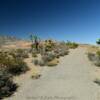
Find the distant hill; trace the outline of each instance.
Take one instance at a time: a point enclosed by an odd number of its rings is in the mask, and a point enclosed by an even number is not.
[[[19,39],[13,36],[0,36],[0,46],[5,44],[9,44],[13,42],[15,42],[20,40],[22,39]]]

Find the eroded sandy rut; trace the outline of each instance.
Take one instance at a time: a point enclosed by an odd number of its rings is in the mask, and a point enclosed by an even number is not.
[[[42,72],[42,76],[41,78],[37,80],[32,80],[29,76],[28,78],[24,78],[20,88],[19,88],[18,92],[16,92],[14,96],[11,97],[6,99],[7,100],[100,100],[100,96],[99,98],[100,92],[99,93],[100,87],[94,83],[93,82],[92,72],[94,71],[94,66],[88,60],[86,53],[86,49],[84,48],[78,48],[74,50],[71,50],[70,54],[62,58],[60,58],[60,62],[58,66],[50,68],[49,67],[45,67],[43,68],[41,74]]]

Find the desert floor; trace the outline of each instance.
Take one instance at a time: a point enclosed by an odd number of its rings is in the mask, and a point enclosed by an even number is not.
[[[79,48],[72,50],[71,49],[69,55],[60,58],[60,62],[57,66],[53,67],[38,67],[37,65],[37,68],[30,62],[32,58],[27,59],[28,65],[30,66],[31,70],[25,74],[15,78],[15,80],[20,86],[15,94],[9,98],[4,99],[7,100],[100,100],[100,86],[96,84],[93,82],[95,78],[95,71],[96,73],[99,69],[91,63],[88,59],[86,52],[87,52],[85,47],[79,47]],[[39,69],[39,74],[40,72],[42,76],[38,79],[35,80],[31,78],[31,76],[33,72],[32,70],[36,70]]]

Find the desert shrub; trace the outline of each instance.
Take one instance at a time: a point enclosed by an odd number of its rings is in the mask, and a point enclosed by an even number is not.
[[[96,57],[94,53],[88,53],[88,56],[89,60],[94,61],[95,61]]]
[[[48,56],[48,61],[49,61],[53,60],[56,56],[54,53],[50,52],[46,55]]]
[[[57,53],[56,51],[55,53],[57,58],[60,58],[58,57],[68,55],[69,51],[65,48],[61,48],[63,49],[58,49]]]
[[[54,49],[55,43],[51,40],[45,40],[45,50],[48,51],[52,51]]]
[[[2,98],[7,97],[13,94],[16,90],[18,86],[16,83],[14,83],[12,79],[12,75],[8,74],[6,71],[2,70],[0,70],[0,99],[4,99]]]
[[[10,73],[14,75],[18,75],[27,71],[28,69],[27,65],[26,64],[23,60],[24,59],[18,58],[18,59],[15,57],[11,56],[6,53],[7,54],[3,53],[0,53],[0,65],[3,69],[3,67]]]
[[[99,57],[100,55],[100,51],[97,51],[96,53]]]
[[[74,49],[78,47],[78,44],[74,42],[69,42],[69,40],[66,44],[68,47]]]
[[[100,56],[96,55],[96,57],[94,63],[96,66],[100,66]]]
[[[32,57],[37,57],[37,54],[33,52],[32,55]]]
[[[88,53],[88,56],[89,60],[93,62],[96,66],[100,66],[100,57],[98,53],[94,54],[96,53]]]
[[[39,60],[38,59],[34,59],[33,61],[34,65],[39,65]]]
[[[47,65],[47,63],[55,59],[56,57],[56,55],[55,54],[51,52],[49,52],[45,53],[44,55],[42,55],[40,60],[36,59],[33,60],[34,64],[37,65],[43,66]]]
[[[28,52],[26,50],[22,49],[17,49],[16,52],[16,56],[24,58],[28,58],[29,56],[28,57]]]
[[[29,57],[28,52],[27,50],[23,49],[18,49],[10,51],[9,55],[10,54],[13,58],[18,58],[19,59],[20,58],[25,59],[23,58],[28,58]]]
[[[24,73],[28,70],[29,70],[29,69],[26,64],[26,63],[21,60],[22,59],[17,60],[19,59],[15,60],[15,59],[8,64],[10,65],[6,67],[8,68],[6,68],[8,72],[14,75],[21,75],[19,74]]]
[[[49,52],[44,55],[42,55],[42,60],[45,62],[47,62],[52,60],[57,56],[53,53]]]
[[[39,65],[41,66],[45,66],[46,63],[41,59],[40,61],[39,59]]]
[[[44,62],[41,58],[40,60],[36,59],[33,60],[34,65],[36,65],[45,66],[46,62]]]

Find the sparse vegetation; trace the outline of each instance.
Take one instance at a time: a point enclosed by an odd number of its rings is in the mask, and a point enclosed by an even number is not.
[[[15,49],[17,50],[12,50],[8,53],[15,58],[17,58],[20,59],[18,58],[24,59],[29,57],[28,52],[27,50],[23,49]]]
[[[40,44],[39,38],[36,36],[31,35],[30,38],[32,43],[31,52],[30,52],[25,49],[17,49],[5,51],[0,51],[0,69],[4,68],[4,73],[0,77],[1,79],[0,80],[0,97],[4,97],[9,96],[17,89],[17,83],[16,85],[13,81],[13,77],[11,76],[21,75],[19,74],[25,73],[28,69],[29,71],[29,69],[26,63],[24,62],[25,58],[31,57],[28,55],[32,54],[33,59],[33,63],[37,66],[37,65],[42,66],[56,66],[59,62],[58,58],[62,56],[64,56],[68,54],[69,53],[68,48],[68,44],[67,46],[65,42],[55,42],[52,40],[48,40],[42,41],[44,42]],[[40,78],[41,75],[37,73],[38,74],[34,74],[30,77],[33,79],[37,79]],[[73,43],[74,47],[76,47],[76,44]],[[5,76],[4,78],[1,78],[2,76],[3,77],[4,74]],[[2,87],[2,84],[6,84],[4,85]],[[6,77],[7,75],[9,77]],[[3,83],[1,82],[4,81]],[[5,74],[6,73],[8,74]],[[5,80],[2,80],[3,79]],[[7,81],[8,80],[10,81]]]
[[[68,47],[74,49],[78,47],[78,44],[77,43],[68,41],[66,44]]]
[[[95,54],[93,53],[88,53],[88,56],[89,60],[94,61],[95,59]]]
[[[90,48],[90,52],[88,53],[88,57],[96,66],[100,66],[100,51],[99,47],[93,46]],[[98,41],[95,42],[98,44],[99,44],[100,40],[99,38]],[[91,49],[92,47],[92,51]]]
[[[13,53],[14,55],[13,56],[6,52],[1,52],[0,55],[0,66],[5,68],[6,70],[7,71],[12,74],[14,75],[18,75],[27,71],[28,69],[27,65],[26,64],[21,57],[22,56],[14,56],[17,55]]]
[[[24,63],[23,59],[29,57],[25,55],[27,54],[24,54],[22,50],[18,50],[16,53],[16,51],[10,52],[12,51],[0,51],[0,97],[1,99],[5,97],[7,97],[13,94],[14,92],[15,90],[16,92],[17,86],[18,88],[17,83],[16,85],[13,81],[13,75],[21,75],[19,74],[24,73],[29,69],[25,62]]]
[[[100,66],[100,55],[98,55],[98,51],[97,53],[88,53],[88,57],[90,61],[91,60],[96,66]]]
[[[44,46],[45,44],[44,48],[45,46],[45,52],[44,53],[40,53],[41,57],[39,60],[37,56],[37,59],[33,59],[35,60],[33,61],[35,65],[46,66],[54,66],[58,64],[59,63],[55,62],[55,59],[60,57],[63,56],[67,55],[69,53],[68,48],[69,47],[67,47],[65,42],[61,42],[57,43],[51,40],[45,40]],[[36,56],[36,53],[35,54]]]

